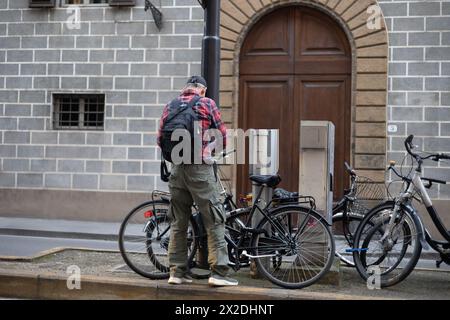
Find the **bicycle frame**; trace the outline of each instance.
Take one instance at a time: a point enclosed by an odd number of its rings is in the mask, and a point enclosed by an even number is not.
[[[333,217],[337,217],[342,216],[342,229],[344,237],[348,244],[352,247],[353,245],[353,236],[349,229],[349,205],[355,202],[356,184],[358,177],[352,168],[345,162],[346,169],[350,176],[351,180],[350,188],[344,191],[344,196],[334,205],[333,210]],[[363,215],[352,212],[352,214],[363,218]]]
[[[422,179],[420,172],[416,171],[412,179],[412,183],[409,187],[407,192],[412,194],[412,192],[416,189],[418,190],[422,201],[428,213],[437,229],[444,239],[450,244],[450,235],[432,203]],[[443,242],[437,241],[432,239],[428,231],[424,230],[426,231],[427,242],[433,247],[434,244],[443,244]]]
[[[395,201],[394,209],[387,227],[381,241],[389,237],[393,229],[394,224],[398,216],[402,206],[408,207],[412,215],[419,230],[418,230],[421,242],[424,247],[427,248],[427,244],[441,254],[449,254],[450,243],[450,235],[433,205],[422,179],[421,174],[422,172],[420,164],[411,179],[406,180],[407,184],[406,191],[402,192]],[[424,205],[434,224],[439,232],[444,238],[445,242],[436,240],[432,238],[428,230],[425,228],[419,213],[416,208],[411,204],[415,193],[418,193],[421,201]],[[441,248],[438,246],[447,246],[448,248]]]
[[[239,233],[239,239],[237,243],[233,241],[229,235],[225,234],[226,242],[234,248],[237,255],[238,255],[241,250],[243,255],[249,258],[259,258],[272,257],[276,256],[275,254],[269,255],[257,255],[247,254],[248,249],[252,254],[255,248],[248,246],[243,246],[243,244],[249,234],[254,235],[254,234],[267,233],[267,230],[260,230],[251,227],[252,218],[257,210],[269,221],[274,228],[282,232],[275,223],[272,223],[269,210],[274,200],[271,200],[263,209],[259,205],[264,187],[260,189],[252,207],[246,208],[239,208],[229,213],[228,219],[232,218],[237,215],[248,213],[247,221],[244,224],[237,216],[235,221],[239,223],[242,231],[235,231]],[[311,211],[314,210],[315,204],[311,197],[305,196],[306,197],[299,196],[298,199],[302,198],[307,199],[303,202],[291,203],[297,205],[300,203],[307,203],[311,205],[307,216],[297,231],[297,235],[304,231]],[[236,263],[234,268],[239,271],[240,265],[240,261],[239,256],[235,256]],[[226,225],[226,229],[230,230],[230,227]]]
[[[240,226],[244,232],[240,234],[240,238],[237,244],[226,234],[225,237],[226,241],[235,249],[240,250],[254,250],[250,247],[242,247],[242,245],[245,240],[248,233],[258,233],[258,231],[251,227],[251,221],[257,209],[265,218],[270,219],[266,212],[269,204],[262,210],[258,204],[260,201],[262,193],[265,188],[261,188],[256,198],[252,207],[240,209],[236,209],[235,212],[229,212],[230,216],[226,218],[228,219],[236,215],[240,215],[247,211],[248,215],[247,220],[244,224],[237,216],[237,221],[242,223]],[[236,257],[238,262],[240,257]]]

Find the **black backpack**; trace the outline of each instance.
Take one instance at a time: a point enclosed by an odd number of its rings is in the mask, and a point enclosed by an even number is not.
[[[198,120],[198,116],[193,108],[201,98],[200,96],[195,96],[188,104],[177,99],[173,100],[169,105],[169,113],[167,118],[165,121],[161,130],[161,137],[160,144],[163,159],[173,163],[171,155],[175,146],[183,141],[173,141],[171,140],[173,132],[178,129],[183,129],[188,131],[191,136],[191,151],[194,152],[194,122]],[[191,162],[195,156],[191,153]],[[183,153],[179,155],[183,158]]]

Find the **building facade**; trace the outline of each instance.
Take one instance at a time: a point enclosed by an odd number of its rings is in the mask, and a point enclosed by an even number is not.
[[[155,189],[168,188],[159,181],[159,157],[156,145],[157,123],[164,104],[180,91],[189,75],[201,73],[201,46],[203,30],[203,11],[196,0],[167,0],[153,1],[163,14],[163,27],[158,30],[150,12],[144,12],[144,0],[138,0],[131,6],[112,6],[106,1],[86,1],[57,0],[54,8],[29,8],[30,0],[0,0],[0,183],[1,215],[103,220],[116,220]],[[344,0],[223,0],[221,16],[221,84],[220,105],[225,121],[230,128],[282,128],[283,144],[282,175],[299,169],[295,146],[298,142],[298,121],[304,119],[332,120],[337,123],[338,149],[336,153],[338,161],[348,160],[361,173],[379,182],[392,179],[385,176],[386,162],[392,159],[400,162],[404,154],[403,141],[408,134],[416,134],[415,142],[425,151],[450,152],[450,1]],[[424,175],[450,180],[450,163],[426,163]],[[226,170],[238,193],[245,189],[245,169],[230,167]],[[449,207],[450,189],[448,185],[434,186],[433,195],[439,207]],[[346,180],[336,164],[338,184],[343,189]],[[288,187],[296,184],[287,178]]]

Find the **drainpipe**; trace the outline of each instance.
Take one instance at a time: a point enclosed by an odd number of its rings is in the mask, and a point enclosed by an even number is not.
[[[205,6],[204,18],[205,26],[204,35],[202,43],[202,75],[205,79],[208,85],[207,96],[215,101],[218,107],[220,104],[219,98],[220,74],[220,0],[204,0]],[[198,251],[197,267],[201,269],[209,269],[207,241],[205,237],[200,243]]]

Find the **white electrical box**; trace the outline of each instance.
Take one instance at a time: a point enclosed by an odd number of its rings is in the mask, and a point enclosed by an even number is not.
[[[322,213],[329,223],[332,224],[333,192],[334,164],[335,128],[334,123],[327,121],[301,121],[300,126],[300,132],[299,191],[300,195],[313,196],[316,201],[317,210]]]
[[[275,175],[278,173],[279,165],[279,129],[251,129],[249,136],[249,175]],[[273,193],[273,188],[265,188],[260,199],[267,203],[271,200]],[[258,195],[261,187],[253,184],[252,189],[253,197],[254,201]],[[262,217],[260,217],[260,213],[256,210],[254,217],[253,222],[254,226]]]

